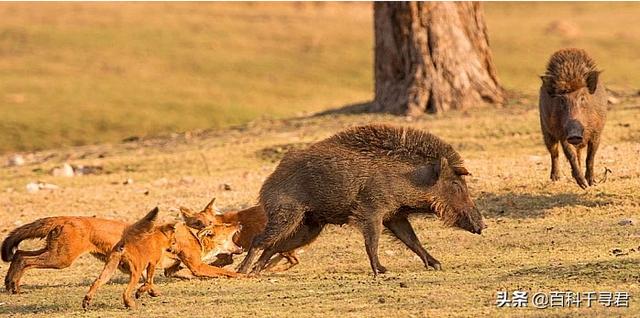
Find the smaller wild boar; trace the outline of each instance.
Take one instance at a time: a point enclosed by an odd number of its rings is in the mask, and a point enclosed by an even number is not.
[[[600,142],[601,135],[606,119],[607,96],[604,85],[599,80],[600,71],[596,69],[595,63],[584,50],[572,48],[560,50],[553,54],[549,60],[545,74],[541,76],[542,81],[539,104],[541,128],[545,144],[551,156],[551,179],[556,182],[559,178],[558,160],[559,154],[558,142],[562,147],[563,151],[571,165],[572,175],[580,187],[584,189],[595,184],[594,171],[594,158]],[[587,146],[586,167],[586,175],[581,172],[581,151]]]
[[[432,134],[417,129],[379,125],[367,125],[346,130],[311,146],[307,149],[290,151],[264,183],[260,191],[259,201],[267,216],[267,223],[264,231],[254,239],[247,255],[238,270],[243,273],[248,270],[259,247],[264,250],[253,268],[254,274],[262,271],[275,253],[292,250],[314,240],[326,224],[353,224],[363,232],[366,252],[374,275],[386,272],[385,267],[380,264],[377,253],[379,237],[384,227],[421,258],[426,267],[441,268],[440,262],[430,255],[421,244],[408,220],[408,216],[415,213],[429,213],[438,215],[446,225],[458,227],[479,234],[486,227],[481,214],[470,197],[464,177],[469,174],[460,155],[451,146]]]

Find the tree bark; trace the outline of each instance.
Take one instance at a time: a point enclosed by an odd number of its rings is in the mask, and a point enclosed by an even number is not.
[[[504,103],[504,92],[499,84],[488,43],[487,30],[481,4],[468,2],[374,2],[375,53],[375,99],[371,106],[372,111],[414,116],[429,112],[433,113],[446,111],[452,109],[464,109],[485,103],[500,104]]]

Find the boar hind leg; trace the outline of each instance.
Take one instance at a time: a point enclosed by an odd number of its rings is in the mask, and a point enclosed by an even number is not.
[[[591,140],[588,144],[586,162],[586,172],[585,177],[589,185],[592,186],[596,184],[594,173],[594,162],[595,154],[599,146],[600,139],[599,135]]]
[[[246,274],[248,271],[256,256],[257,256],[258,250],[256,242],[256,238],[255,237],[245,257],[238,267],[237,270],[238,273]]]
[[[552,181],[558,181],[560,177],[559,172],[559,163],[558,165],[559,157],[559,152],[558,141],[554,139],[549,134],[544,134],[544,138],[545,144],[550,154],[551,160],[551,172],[550,177]]]
[[[286,239],[277,243],[273,248],[265,250],[256,264],[254,271],[261,271],[265,269],[272,268],[279,259],[272,262],[272,256],[276,253],[283,253],[291,251],[308,244],[317,238],[323,228],[323,225],[315,222],[306,222],[302,224]],[[292,265],[285,269],[288,269],[294,266],[298,263],[296,258],[294,264],[288,256],[287,259]]]
[[[562,147],[565,155],[570,163],[573,177],[581,188],[586,189],[588,185],[587,181],[582,173],[578,160],[577,152],[574,149],[572,145],[565,141],[562,141]]]
[[[427,269],[430,266],[437,270],[441,270],[441,266],[440,262],[430,255],[422,245],[420,242],[407,218],[403,216],[401,217],[397,217],[384,222],[385,227],[388,229],[411,250],[420,257]]]

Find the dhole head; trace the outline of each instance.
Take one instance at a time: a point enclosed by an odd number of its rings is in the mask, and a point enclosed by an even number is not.
[[[198,238],[199,238],[204,250],[207,251],[206,256],[202,260],[207,259],[215,260],[215,257],[220,254],[241,254],[243,251],[242,247],[238,246],[233,239],[236,233],[240,231],[242,227],[239,223],[224,223],[222,224],[215,224],[207,227],[201,230],[197,233]]]
[[[196,229],[203,229],[205,228],[221,222],[218,220],[220,212],[214,203],[216,199],[215,196],[205,207],[201,212],[195,212],[188,208],[184,207],[179,207],[181,215],[187,226]]]
[[[562,137],[569,143],[575,145],[583,144],[585,125],[587,122],[588,113],[587,109],[594,104],[594,95],[598,86],[600,71],[588,71],[582,78],[577,78],[574,83],[556,83],[553,78],[546,76],[542,76],[543,86],[546,87],[548,95],[555,100],[557,106],[551,111],[555,113],[555,117],[560,119],[564,136]]]
[[[434,186],[435,190],[432,192],[430,203],[432,208],[440,217],[446,225],[452,226],[464,229],[475,234],[480,234],[487,227],[480,212],[471,198],[464,177],[470,174],[463,165],[450,165],[444,156],[440,161],[438,172],[438,180]]]

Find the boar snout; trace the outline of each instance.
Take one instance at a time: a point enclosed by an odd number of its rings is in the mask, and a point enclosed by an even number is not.
[[[570,120],[566,128],[567,136],[567,142],[573,145],[577,145],[582,143],[583,141],[583,135],[584,129],[583,125],[579,122],[575,120]]]

